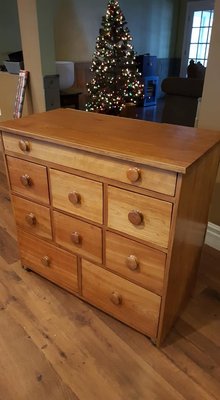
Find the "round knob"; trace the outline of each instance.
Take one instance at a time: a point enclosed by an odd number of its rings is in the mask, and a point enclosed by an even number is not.
[[[32,213],[30,213],[26,215],[25,218],[26,222],[30,225],[36,225],[37,220],[36,219],[35,215]]]
[[[43,258],[42,256],[41,262],[44,266],[49,267],[50,266],[50,262],[51,262],[49,257],[48,256],[44,256]]]
[[[25,174],[21,176],[20,179],[21,183],[25,186],[32,186],[32,181],[29,175]]]
[[[128,214],[128,218],[130,222],[134,225],[136,225],[136,226],[141,224],[143,220],[143,216],[141,212],[137,210],[131,210]]]
[[[29,152],[30,150],[30,143],[28,141],[24,140],[19,140],[19,148],[24,152]]]
[[[133,271],[136,270],[137,270],[137,269],[139,265],[137,257],[134,255],[129,255],[127,258],[126,263],[129,269]]]
[[[82,240],[82,239],[81,235],[77,232],[73,232],[72,234],[71,232],[71,238],[72,242],[76,244],[80,244]]]
[[[113,304],[118,305],[120,305],[122,302],[122,296],[117,292],[112,292],[111,297],[110,295],[110,300],[111,300]]]
[[[140,179],[141,175],[141,172],[139,168],[135,167],[133,168],[129,168],[127,172],[127,178],[132,182],[136,182]]]
[[[69,201],[74,204],[75,204],[75,205],[80,203],[81,199],[81,198],[80,194],[75,191],[71,192],[68,195]]]

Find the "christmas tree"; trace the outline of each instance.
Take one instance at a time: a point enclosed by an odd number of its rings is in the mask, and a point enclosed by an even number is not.
[[[96,48],[93,57],[91,71],[95,74],[88,86],[89,99],[86,105],[86,111],[102,112],[108,114],[118,114],[127,102],[136,104],[136,102],[143,97],[143,85],[140,80],[140,75],[135,58],[135,54],[131,43],[132,38],[127,27],[127,23],[117,0],[109,0],[106,14],[102,19],[102,26],[96,41]]]

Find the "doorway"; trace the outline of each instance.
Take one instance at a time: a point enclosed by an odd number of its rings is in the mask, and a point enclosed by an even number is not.
[[[180,76],[186,77],[187,71],[187,67],[191,58],[196,62],[200,62],[205,68],[207,64],[209,50],[211,35],[214,13],[214,0],[201,0],[199,1],[190,1],[187,6],[186,19],[185,26],[183,47],[182,54],[181,63]]]

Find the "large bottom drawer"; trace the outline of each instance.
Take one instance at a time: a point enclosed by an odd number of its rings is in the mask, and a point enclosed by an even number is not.
[[[122,278],[117,276],[110,272],[87,261],[83,260],[82,263],[82,295],[89,302],[118,319],[153,338],[157,336],[157,331],[161,298],[157,295]]]
[[[77,262],[76,256],[68,253],[52,245],[34,237],[20,230],[18,232],[18,240],[20,247],[20,253],[22,265],[23,265],[38,273],[46,278],[71,292],[78,292]]]

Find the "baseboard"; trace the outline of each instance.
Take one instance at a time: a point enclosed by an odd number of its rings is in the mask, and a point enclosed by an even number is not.
[[[220,251],[220,226],[214,224],[210,222],[208,224],[205,240],[205,243],[211,247],[212,247]]]

